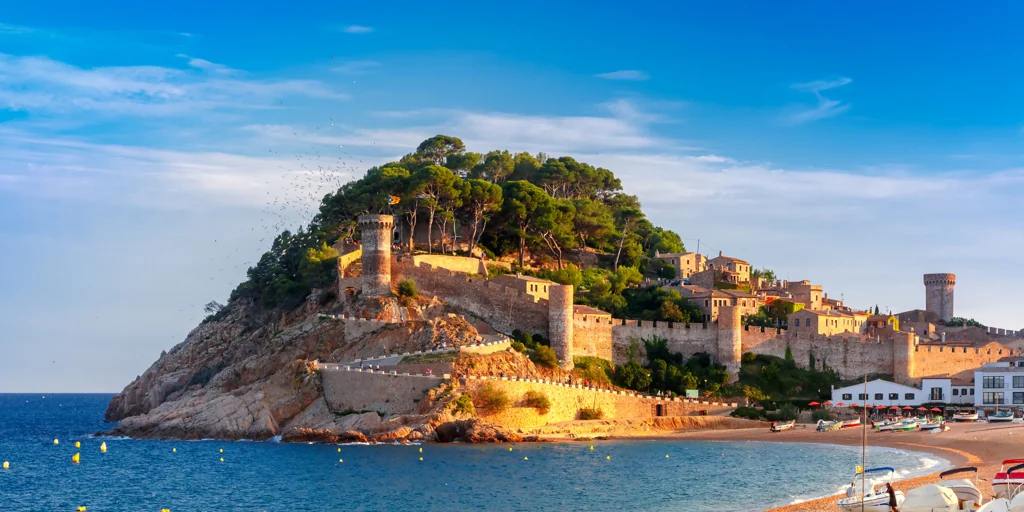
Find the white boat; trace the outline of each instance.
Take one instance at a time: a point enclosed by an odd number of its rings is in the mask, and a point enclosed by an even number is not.
[[[816,430],[820,432],[831,431],[841,429],[844,422],[840,421],[829,421],[819,420],[817,423]]]
[[[935,420],[926,422],[919,425],[919,430],[943,430],[945,423],[942,419],[937,419]]]
[[[983,503],[983,496],[976,483],[978,470],[976,467],[964,467],[946,471],[941,473],[940,472],[938,485],[948,488],[954,492],[960,502],[959,505],[961,509],[970,510]],[[973,473],[973,480],[961,478],[948,478],[962,473]]]
[[[958,411],[954,413],[953,417],[953,421],[958,422],[970,422],[977,421],[979,418],[978,412],[975,410],[969,410],[967,411]]]
[[[959,501],[955,493],[949,488],[933,484],[912,489],[906,493],[906,497],[902,504],[898,507],[901,512],[958,512],[961,510],[959,506]]]
[[[975,512],[1013,512],[1010,506],[1009,500],[1000,498],[1000,499],[993,500],[986,504],[975,510]]]
[[[987,416],[987,420],[990,422],[1012,422],[1014,418],[1014,415],[1012,411],[1000,412],[997,410],[996,412]]]
[[[840,428],[846,428],[859,427],[861,426],[861,422],[859,418],[858,419],[843,421],[841,424]]]
[[[1024,459],[1008,459],[1002,461],[1000,471],[996,473],[991,482],[996,498],[1002,498],[1011,499],[1018,495],[1024,486]]]
[[[884,485],[877,488],[866,482],[858,485],[859,480],[866,479],[868,474],[875,473],[888,474],[890,484],[896,471],[889,466],[869,469],[855,475],[850,485],[853,490],[853,495],[840,499],[836,505],[844,512],[886,512],[890,512],[889,501],[890,497]],[[902,510],[901,504],[904,503],[904,495],[902,491],[896,491],[897,506]],[[866,495],[860,494],[861,484],[866,488]]]
[[[787,422],[781,423],[773,423],[770,429],[771,432],[780,432],[794,428],[796,424],[795,419]]]

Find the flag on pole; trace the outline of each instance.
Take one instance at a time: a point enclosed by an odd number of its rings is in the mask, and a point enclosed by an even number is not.
[[[398,204],[400,199],[398,196],[390,195],[389,196],[389,205],[393,205]]]
[[[864,470],[862,466],[857,465],[856,468],[856,474],[860,474],[864,472]]]

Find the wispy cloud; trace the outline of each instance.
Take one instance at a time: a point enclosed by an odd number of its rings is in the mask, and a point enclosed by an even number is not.
[[[801,124],[836,116],[848,111],[851,106],[840,101],[827,98],[820,92],[844,86],[852,82],[852,79],[843,77],[835,80],[827,81],[821,80],[804,83],[793,84],[791,88],[800,91],[812,93],[817,98],[817,104],[811,108],[804,108],[785,117],[785,121],[791,124]]]
[[[0,108],[43,113],[65,113],[83,111],[101,115],[178,116],[206,110],[247,110],[274,107],[280,98],[303,97],[324,100],[343,100],[349,97],[316,80],[294,79],[278,79],[266,80],[226,75],[237,75],[236,70],[200,59],[189,59],[189,65],[197,71],[153,66],[138,66],[82,68],[44,57],[23,57],[0,54]]]
[[[180,58],[187,59],[187,64],[191,67],[213,73],[228,75],[237,75],[242,73],[241,71],[222,64],[215,63],[204,59],[192,57],[185,54],[177,54],[176,56]]]
[[[595,75],[596,77],[611,80],[634,81],[644,81],[650,78],[647,73],[639,70],[617,70],[619,71],[608,72]]]
[[[349,25],[342,28],[343,32],[351,34],[365,34],[373,32],[374,28],[369,26],[357,25]]]
[[[332,71],[344,74],[353,75],[360,75],[368,73],[382,66],[382,63],[375,61],[364,60],[362,61],[351,61],[343,63],[337,66],[331,67]]]

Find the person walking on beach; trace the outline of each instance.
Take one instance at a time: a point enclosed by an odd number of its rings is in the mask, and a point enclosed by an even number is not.
[[[899,512],[898,508],[898,504],[895,491],[890,483],[886,483],[886,490],[889,495],[889,504],[891,512]]]

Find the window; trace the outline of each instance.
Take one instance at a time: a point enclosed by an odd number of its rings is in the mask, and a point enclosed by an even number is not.
[[[915,394],[913,393],[906,393],[904,396],[905,400],[914,400],[915,398]]]
[[[983,388],[990,389],[999,389],[1004,388],[1004,376],[983,376]]]
[[[952,395],[954,396],[958,396],[959,390],[958,388],[953,388],[952,391]]]
[[[1024,404],[1024,392],[1013,392],[1013,404]]]
[[[971,396],[975,395],[975,391],[974,388],[970,388],[970,394]]]
[[[944,390],[940,387],[933,387],[930,391],[929,399],[933,401],[939,401],[943,400],[943,393],[941,392]]]
[[[983,404],[988,405],[1000,405],[1004,403],[1003,392],[983,392]]]
[[[806,320],[806,326],[811,326],[811,320],[812,319],[808,318]]]
[[[842,395],[842,399],[845,400],[852,400],[852,394],[847,393]]]
[[[888,398],[890,399],[888,400],[898,400],[898,393],[890,393]]]
[[[1013,376],[1013,387],[1016,388],[1024,388],[1024,376]]]
[[[884,395],[881,393],[875,393],[874,398],[876,400],[882,400]]]

